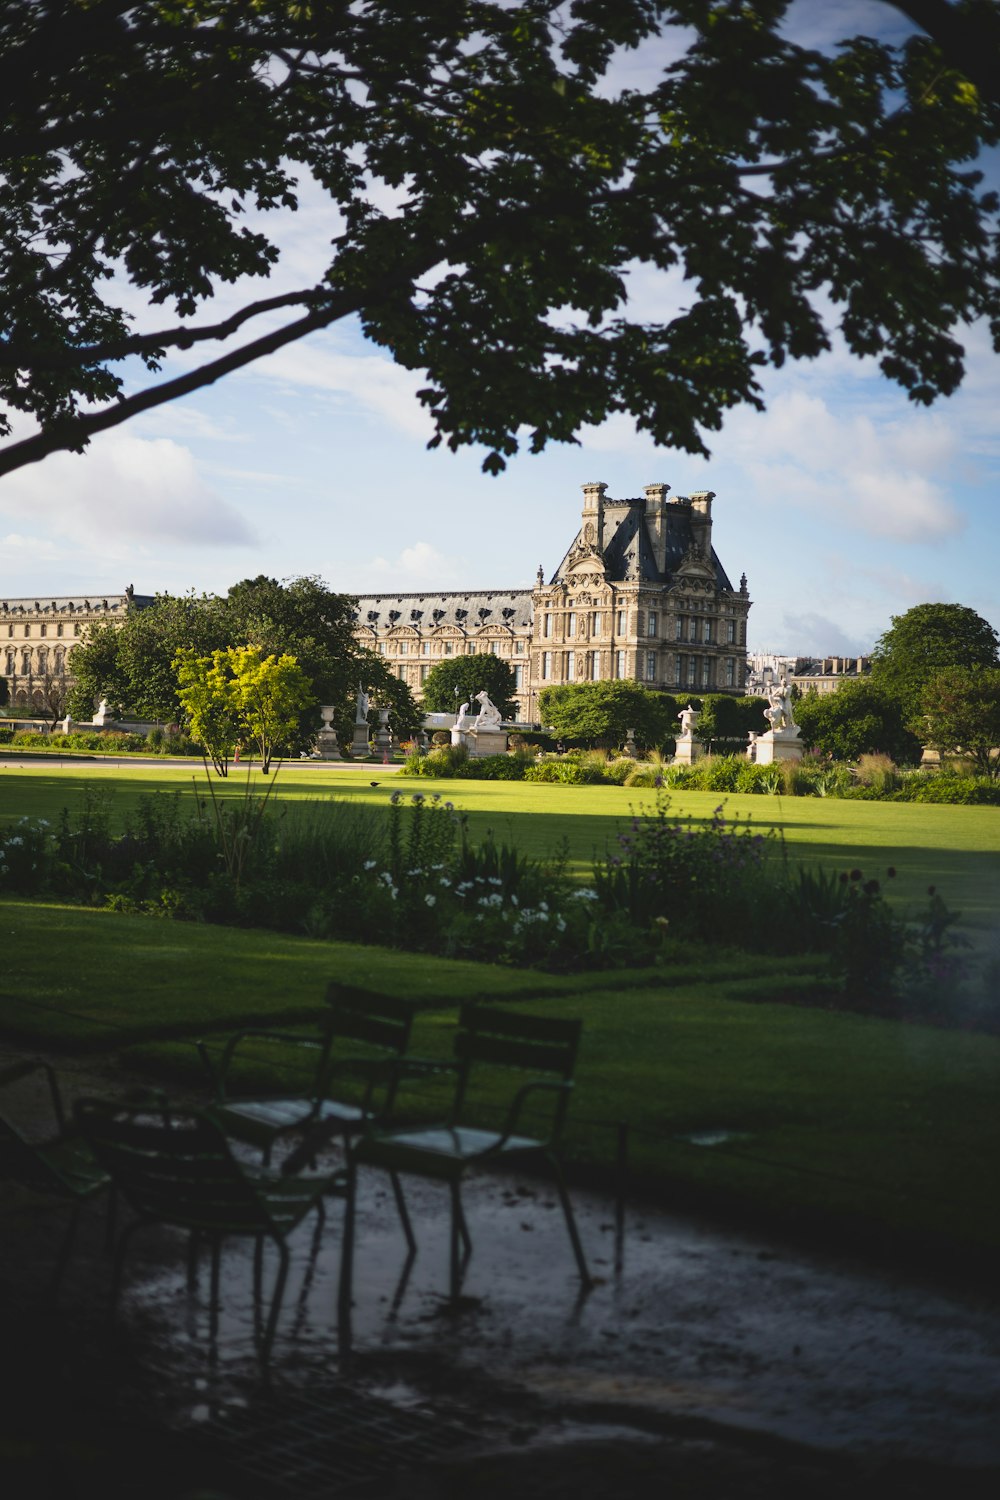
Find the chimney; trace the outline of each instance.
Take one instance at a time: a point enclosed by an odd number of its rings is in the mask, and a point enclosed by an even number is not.
[[[582,542],[585,547],[594,547],[599,553],[603,553],[604,543],[603,529],[604,525],[604,495],[608,485],[603,482],[594,482],[583,485],[584,501],[582,519]]]
[[[654,555],[656,571],[661,577],[665,574],[667,537],[666,498],[670,486],[662,482],[644,486],[646,500],[645,515],[647,531]]]
[[[699,552],[707,561],[711,559],[712,549],[712,522],[711,507],[716,492],[704,491],[702,492],[693,492],[690,498],[692,535]]]

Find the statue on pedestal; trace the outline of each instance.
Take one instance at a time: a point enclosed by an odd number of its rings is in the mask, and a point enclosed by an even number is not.
[[[764,715],[771,725],[771,732],[793,730],[797,728],[794,722],[790,690],[786,677],[781,677],[777,683],[772,682],[767,689],[769,707],[764,711]]]
[[[690,739],[699,718],[699,711],[694,710],[690,703],[678,715],[681,726],[681,737]]]
[[[501,714],[484,690],[475,695],[475,699],[480,705],[480,709],[473,726],[476,730],[499,730],[502,722]]]

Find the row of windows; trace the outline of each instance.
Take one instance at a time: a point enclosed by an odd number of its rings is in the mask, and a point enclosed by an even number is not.
[[[674,677],[676,686],[713,686],[715,659],[711,657],[686,656],[678,654],[675,658]],[[570,650],[559,654],[562,658],[562,681],[590,680],[597,681],[602,679],[601,651],[581,652]],[[644,675],[646,681],[655,682],[660,679],[660,663],[657,651],[646,651],[644,658],[640,652],[637,664],[638,673]],[[612,653],[614,677],[619,679],[627,677],[626,651],[619,650]],[[543,681],[553,681],[554,652],[546,651],[541,654],[541,677]],[[736,663],[734,658],[727,658],[724,664],[725,687],[736,686]]]
[[[418,655],[425,657],[440,654],[447,656],[454,654],[454,643],[447,641],[434,643],[429,641],[419,642],[404,640],[378,641],[376,647],[379,654],[399,656]],[[464,646],[464,652],[460,642],[458,654],[501,654],[498,648],[501,643],[492,642],[488,643],[467,642]],[[514,654],[523,655],[525,651],[524,641],[514,641]],[[411,654],[411,644],[414,648]]]
[[[64,675],[66,661],[66,652],[64,647],[56,647],[52,654],[51,669],[56,676]],[[35,671],[44,674],[50,670],[49,650],[46,646],[37,648]],[[6,675],[10,677],[17,675],[17,649],[9,646],[6,650]],[[32,652],[30,648],[23,648],[21,654],[20,676],[32,676]]]
[[[48,633],[48,624],[43,622],[39,627],[39,634],[43,639]],[[56,623],[56,637],[62,637],[64,633],[64,623]],[[14,624],[8,624],[7,636],[12,638],[15,634],[15,628]],[[23,637],[28,637],[31,632],[30,624],[24,624],[23,629]],[[75,624],[73,628],[73,636],[79,636],[81,628],[79,624]]]
[[[396,674],[400,680],[408,683],[412,686],[424,686],[430,669],[429,665],[423,664],[416,668],[400,664],[396,668]],[[512,668],[514,679],[514,692],[520,692],[523,687],[524,664],[514,664]]]
[[[675,622],[675,639],[680,640],[700,641],[705,644],[713,643],[716,622],[713,618],[677,615]],[[637,617],[637,635],[655,638],[659,635],[659,614],[656,610],[639,611]],[[603,612],[595,611],[587,615],[590,639],[600,635],[604,618]],[[578,637],[578,615],[574,610],[565,615],[565,638],[570,640]],[[614,612],[616,634],[620,636],[627,632],[627,611],[622,609]],[[728,618],[725,622],[725,641],[733,645],[736,641],[737,621]],[[553,614],[544,614],[542,637],[550,640],[553,635]]]

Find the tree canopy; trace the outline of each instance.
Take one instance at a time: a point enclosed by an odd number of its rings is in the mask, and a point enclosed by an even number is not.
[[[513,671],[506,661],[488,652],[449,658],[438,663],[431,669],[423,686],[422,708],[426,712],[455,713],[462,702],[473,704],[472,712],[478,711],[473,703],[475,693],[485,690],[505,720],[517,719],[519,706],[514,699],[515,679]]]
[[[72,670],[77,682],[68,702],[74,717],[89,718],[96,700],[105,696],[114,707],[147,719],[170,721],[181,718],[175,663],[178,653],[189,652],[196,658],[211,657],[214,652],[251,646],[267,657],[293,655],[308,682],[314,702],[334,704],[338,732],[349,737],[357,687],[363,684],[380,703],[393,709],[395,723],[406,730],[420,718],[409,688],[395,677],[381,657],[358,646],[353,635],[355,599],[331,592],[319,578],[301,577],[281,582],[262,575],[236,583],[224,597],[158,595],[150,608],[130,610],[122,624],[96,624],[72,654]],[[301,728],[306,738],[319,719],[304,708]]]
[[[539,697],[539,712],[545,727],[572,741],[609,748],[625,745],[629,729],[634,731],[638,744],[644,747],[657,747],[674,738],[677,731],[677,703],[672,696],[650,690],[633,681],[616,680],[558,685],[543,689]]]
[[[908,730],[905,714],[898,700],[867,676],[843,684],[831,693],[806,692],[795,705],[795,719],[801,730],[804,743],[838,759],[855,760],[863,754],[880,753],[890,755],[896,762],[915,763],[920,759],[921,741]]]
[[[956,604],[926,603],[914,607],[899,616],[893,616],[890,628],[879,638],[872,655],[872,681],[879,689],[898,703],[908,724],[919,734],[923,732],[922,701],[927,683],[939,670],[951,667],[988,668],[1000,666],[997,631],[972,608]]]
[[[933,675],[925,685],[922,707],[926,722],[928,743],[943,755],[951,755],[960,750],[971,757],[979,774],[1000,778],[1000,668],[974,668],[952,667]]]
[[[983,191],[977,156],[1000,139],[1000,0],[880,0],[887,19],[909,18],[914,31],[896,43],[858,34],[824,50],[797,39],[788,0],[310,0],[22,0],[0,12],[0,434],[21,411],[41,428],[0,450],[0,475],[60,449],[81,450],[93,434],[211,382],[314,331],[356,315],[366,335],[407,368],[427,372],[421,398],[434,417],[436,443],[484,445],[486,470],[496,473],[525,440],[533,452],[615,412],[627,413],[660,444],[699,452],[734,404],[761,405],[759,368],[828,349],[834,332],[922,403],[954,390],[964,374],[960,327],[984,317],[1000,347],[1000,247],[997,194]],[[293,211],[308,179],[327,195],[337,223],[327,264],[315,282],[250,300],[214,321],[204,310],[220,284],[267,276],[278,259],[282,213]],[[683,277],[680,306],[658,319],[629,304],[629,279],[636,267]],[[183,373],[150,380],[179,351],[192,361]]]

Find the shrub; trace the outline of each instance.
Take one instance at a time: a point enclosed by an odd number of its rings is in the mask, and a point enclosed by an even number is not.
[[[606,911],[626,913],[641,930],[659,922],[686,938],[716,939],[721,931],[735,943],[752,936],[759,892],[764,889],[757,877],[768,842],[748,824],[725,818],[721,804],[708,820],[669,818],[669,796],[661,791],[653,811],[633,814],[629,830],[618,837],[618,849],[594,869],[596,890]]]
[[[524,778],[528,782],[551,783],[559,783],[575,785],[584,784],[593,778],[587,776],[581,766],[568,758],[561,758],[556,760],[544,760],[526,767]]]
[[[855,775],[859,785],[871,788],[881,796],[897,791],[902,781],[897,766],[890,756],[880,753],[861,754],[856,767]]]

